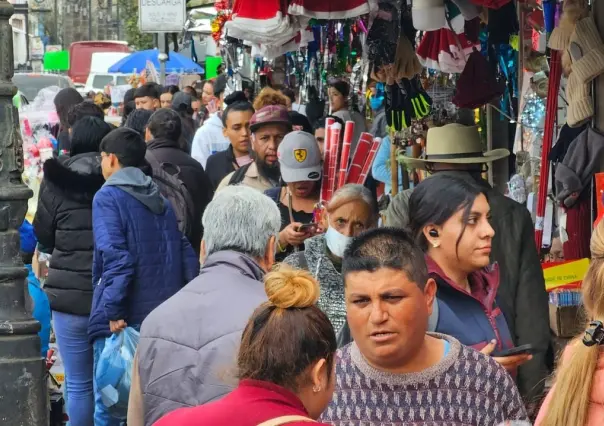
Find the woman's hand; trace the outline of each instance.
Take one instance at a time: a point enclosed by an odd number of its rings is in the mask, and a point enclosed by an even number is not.
[[[284,248],[289,245],[294,246],[302,245],[304,241],[312,235],[308,232],[300,232],[296,230],[303,224],[297,222],[293,222],[281,231],[279,235],[279,241],[280,245]]]
[[[518,367],[532,359],[532,355],[528,354],[521,354],[504,357],[493,357],[493,359],[505,368],[508,372],[515,371]],[[490,356],[494,350],[497,342],[493,340],[479,352]]]

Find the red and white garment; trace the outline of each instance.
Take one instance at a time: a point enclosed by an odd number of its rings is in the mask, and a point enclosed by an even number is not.
[[[377,0],[290,0],[288,11],[292,15],[305,16],[318,19],[341,19],[354,18],[368,13],[372,10],[377,10]]]
[[[224,25],[229,36],[260,44],[267,43],[283,44],[295,37],[299,29],[298,20],[287,15],[287,0],[235,0],[233,11],[233,18]]]
[[[480,49],[480,43],[470,41],[465,34],[456,34],[452,31],[448,29],[441,29],[436,31],[429,31],[425,33],[417,49],[417,55],[421,64],[425,67],[447,73],[462,73],[470,54],[474,48]]]

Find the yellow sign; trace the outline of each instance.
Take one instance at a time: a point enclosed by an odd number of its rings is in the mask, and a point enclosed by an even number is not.
[[[544,268],[543,271],[545,280],[546,290],[550,291],[560,287],[571,286],[579,287],[589,267],[589,259],[582,259],[578,260],[557,264],[550,265],[544,264]]]

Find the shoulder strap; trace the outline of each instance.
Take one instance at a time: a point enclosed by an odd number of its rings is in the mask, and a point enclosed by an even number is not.
[[[232,185],[241,183],[245,177],[245,175],[251,163],[240,168],[234,172],[229,182],[229,185]]]
[[[296,254],[298,258],[298,264],[299,264],[298,268],[305,271],[309,271],[309,266],[307,260],[305,256],[305,252],[303,251],[297,251]]]
[[[284,425],[289,423],[298,422],[316,422],[308,417],[293,415],[289,416],[284,416],[272,419],[259,424],[258,426],[277,426]]]

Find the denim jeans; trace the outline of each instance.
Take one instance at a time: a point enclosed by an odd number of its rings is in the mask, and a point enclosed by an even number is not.
[[[108,413],[107,409],[103,403],[101,397],[101,393],[97,386],[96,380],[94,386],[94,397],[95,401],[94,418],[94,426],[121,426],[125,425],[125,422],[115,418]],[[96,370],[99,359],[105,345],[105,338],[99,338],[93,342],[94,352],[94,373],[96,377]]]
[[[67,411],[70,421],[69,426],[94,426],[93,361],[93,349],[88,340],[88,316],[82,316],[52,311],[53,325],[61,358],[64,363],[67,399]]]

